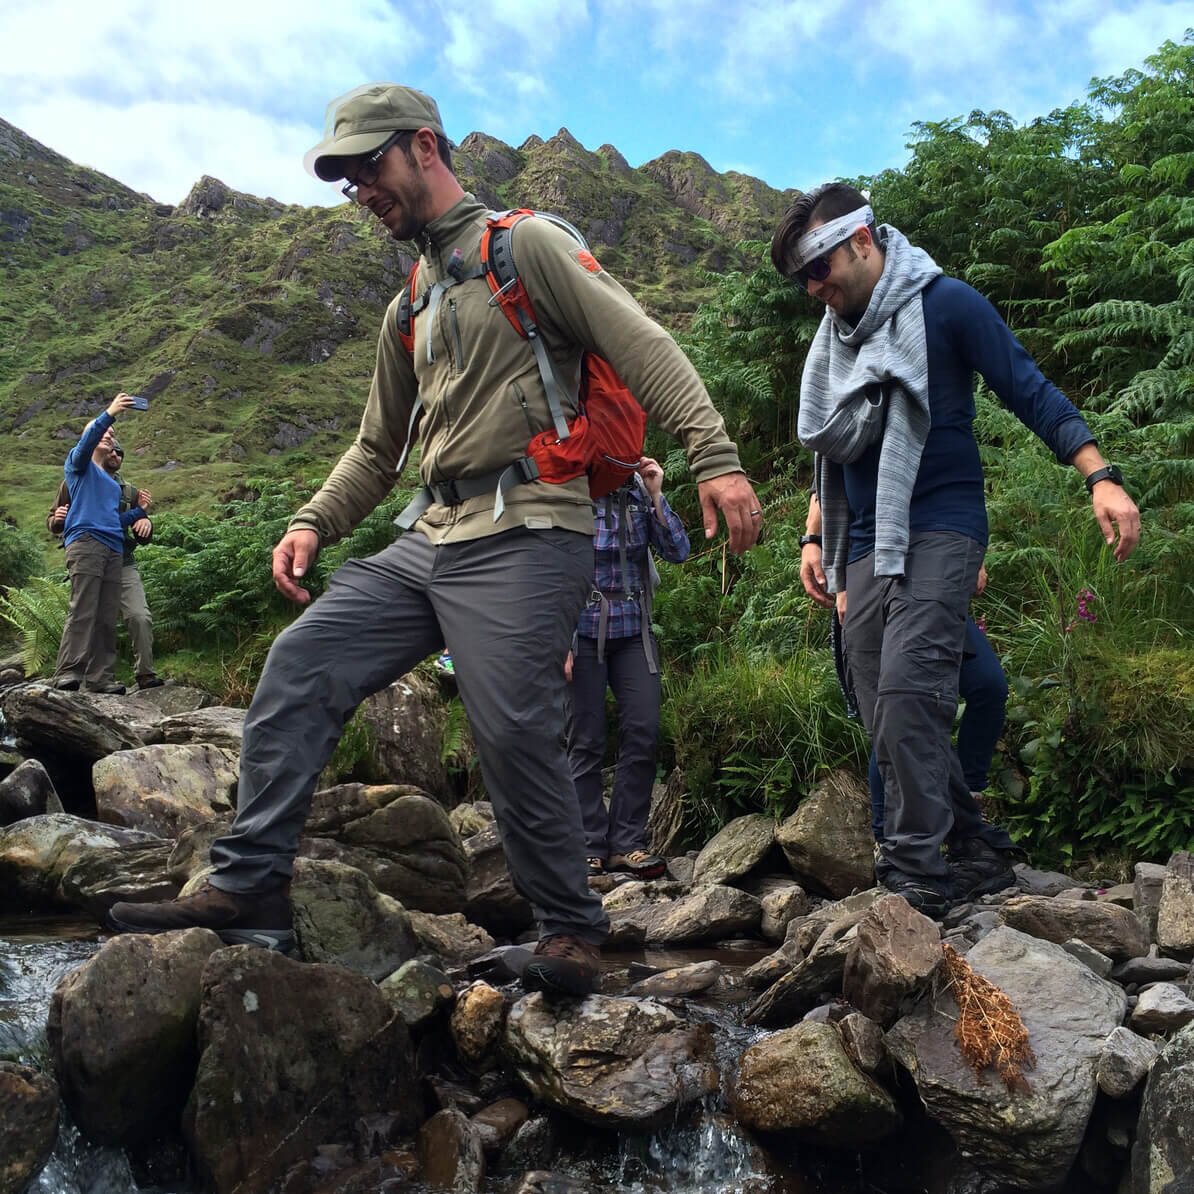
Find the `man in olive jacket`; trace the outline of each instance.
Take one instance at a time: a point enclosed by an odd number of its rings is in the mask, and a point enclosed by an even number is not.
[[[533,479],[507,490],[499,517],[491,479],[525,454],[529,438],[554,425],[532,346],[513,330],[478,270],[487,209],[458,185],[437,107],[430,97],[403,86],[375,85],[352,92],[334,106],[330,135],[308,154],[308,167],[324,181],[349,180],[344,192],[369,209],[397,240],[416,240],[422,249],[417,278],[429,301],[415,304],[413,353],[399,339],[396,298],[382,323],[373,382],[357,438],[273,551],[273,576],[279,591],[302,605],[310,599],[299,583],[320,549],[349,533],[392,489],[416,426],[426,506],[411,531],[370,559],[350,561],[335,574],[326,593],[274,642],[245,723],[237,817],[230,833],[213,844],[210,885],[191,897],[163,905],[116,905],[110,919],[118,930],[151,932],[202,924],[228,940],[288,949],[292,940],[288,882],[315,783],[356,705],[447,643],[514,882],[534,907],[541,938],[522,976],[525,987],[583,994],[595,987],[599,946],[609,927],[600,899],[588,887],[584,837],[563,743],[564,663],[576,619],[591,590],[593,514],[585,477],[557,485]],[[547,220],[525,219],[513,229],[512,250],[538,320],[544,346],[565,389],[574,395],[583,351],[594,351],[611,363],[651,417],[683,442],[699,488],[707,538],[715,535],[720,510],[736,553],[753,545],[761,523],[759,505],[721,419],[692,367],[672,340],[574,239]]]

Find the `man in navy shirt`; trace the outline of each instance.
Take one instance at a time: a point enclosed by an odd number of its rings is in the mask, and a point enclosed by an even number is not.
[[[968,607],[987,541],[982,467],[973,431],[975,373],[1064,462],[1083,473],[1095,516],[1118,561],[1128,558],[1140,537],[1139,514],[1116,468],[1106,465],[1081,414],[1044,376],[988,301],[962,281],[944,276],[932,259],[889,225],[877,226],[865,196],[846,184],[832,183],[801,196],[784,217],[772,241],[773,264],[828,308],[804,366],[798,429],[802,443],[812,448],[823,532],[802,538],[802,553],[822,555],[819,568],[801,568],[810,595],[840,594],[848,667],[886,788],[886,822],[876,868],[880,883],[929,915],[942,916],[952,901],[1013,884],[1007,833],[983,822],[950,745]]]

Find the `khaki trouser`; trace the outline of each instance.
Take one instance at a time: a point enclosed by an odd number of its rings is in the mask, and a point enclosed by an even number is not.
[[[133,651],[135,676],[138,680],[155,674],[153,652],[153,623],[142,582],[135,563],[125,562],[121,571],[120,616],[125,625]],[[113,669],[104,678],[105,682],[112,682],[116,678]]]
[[[113,672],[116,653],[116,624],[120,607],[123,552],[112,550],[89,535],[82,535],[65,548],[66,563],[71,585],[71,598],[54,672],[54,679],[72,679],[95,687],[107,683]]]

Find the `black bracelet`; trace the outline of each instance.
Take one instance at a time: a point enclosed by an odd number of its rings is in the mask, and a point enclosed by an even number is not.
[[[806,534],[800,537],[798,542],[801,550],[807,545],[812,544],[821,547],[823,546],[821,534]]]

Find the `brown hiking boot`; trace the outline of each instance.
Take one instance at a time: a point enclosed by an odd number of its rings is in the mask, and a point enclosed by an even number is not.
[[[663,859],[653,855],[644,850],[639,849],[623,854],[610,855],[607,866],[610,871],[627,872],[639,879],[648,880],[663,876],[666,871],[666,863]]]
[[[599,947],[570,935],[558,934],[540,939],[520,978],[524,989],[581,996],[591,994],[596,990],[600,955]]]
[[[295,944],[287,880],[263,892],[226,892],[206,882],[192,895],[171,901],[152,903],[116,903],[108,913],[108,924],[114,931],[151,934],[194,927],[213,929],[225,944],[246,944],[291,954]]]

